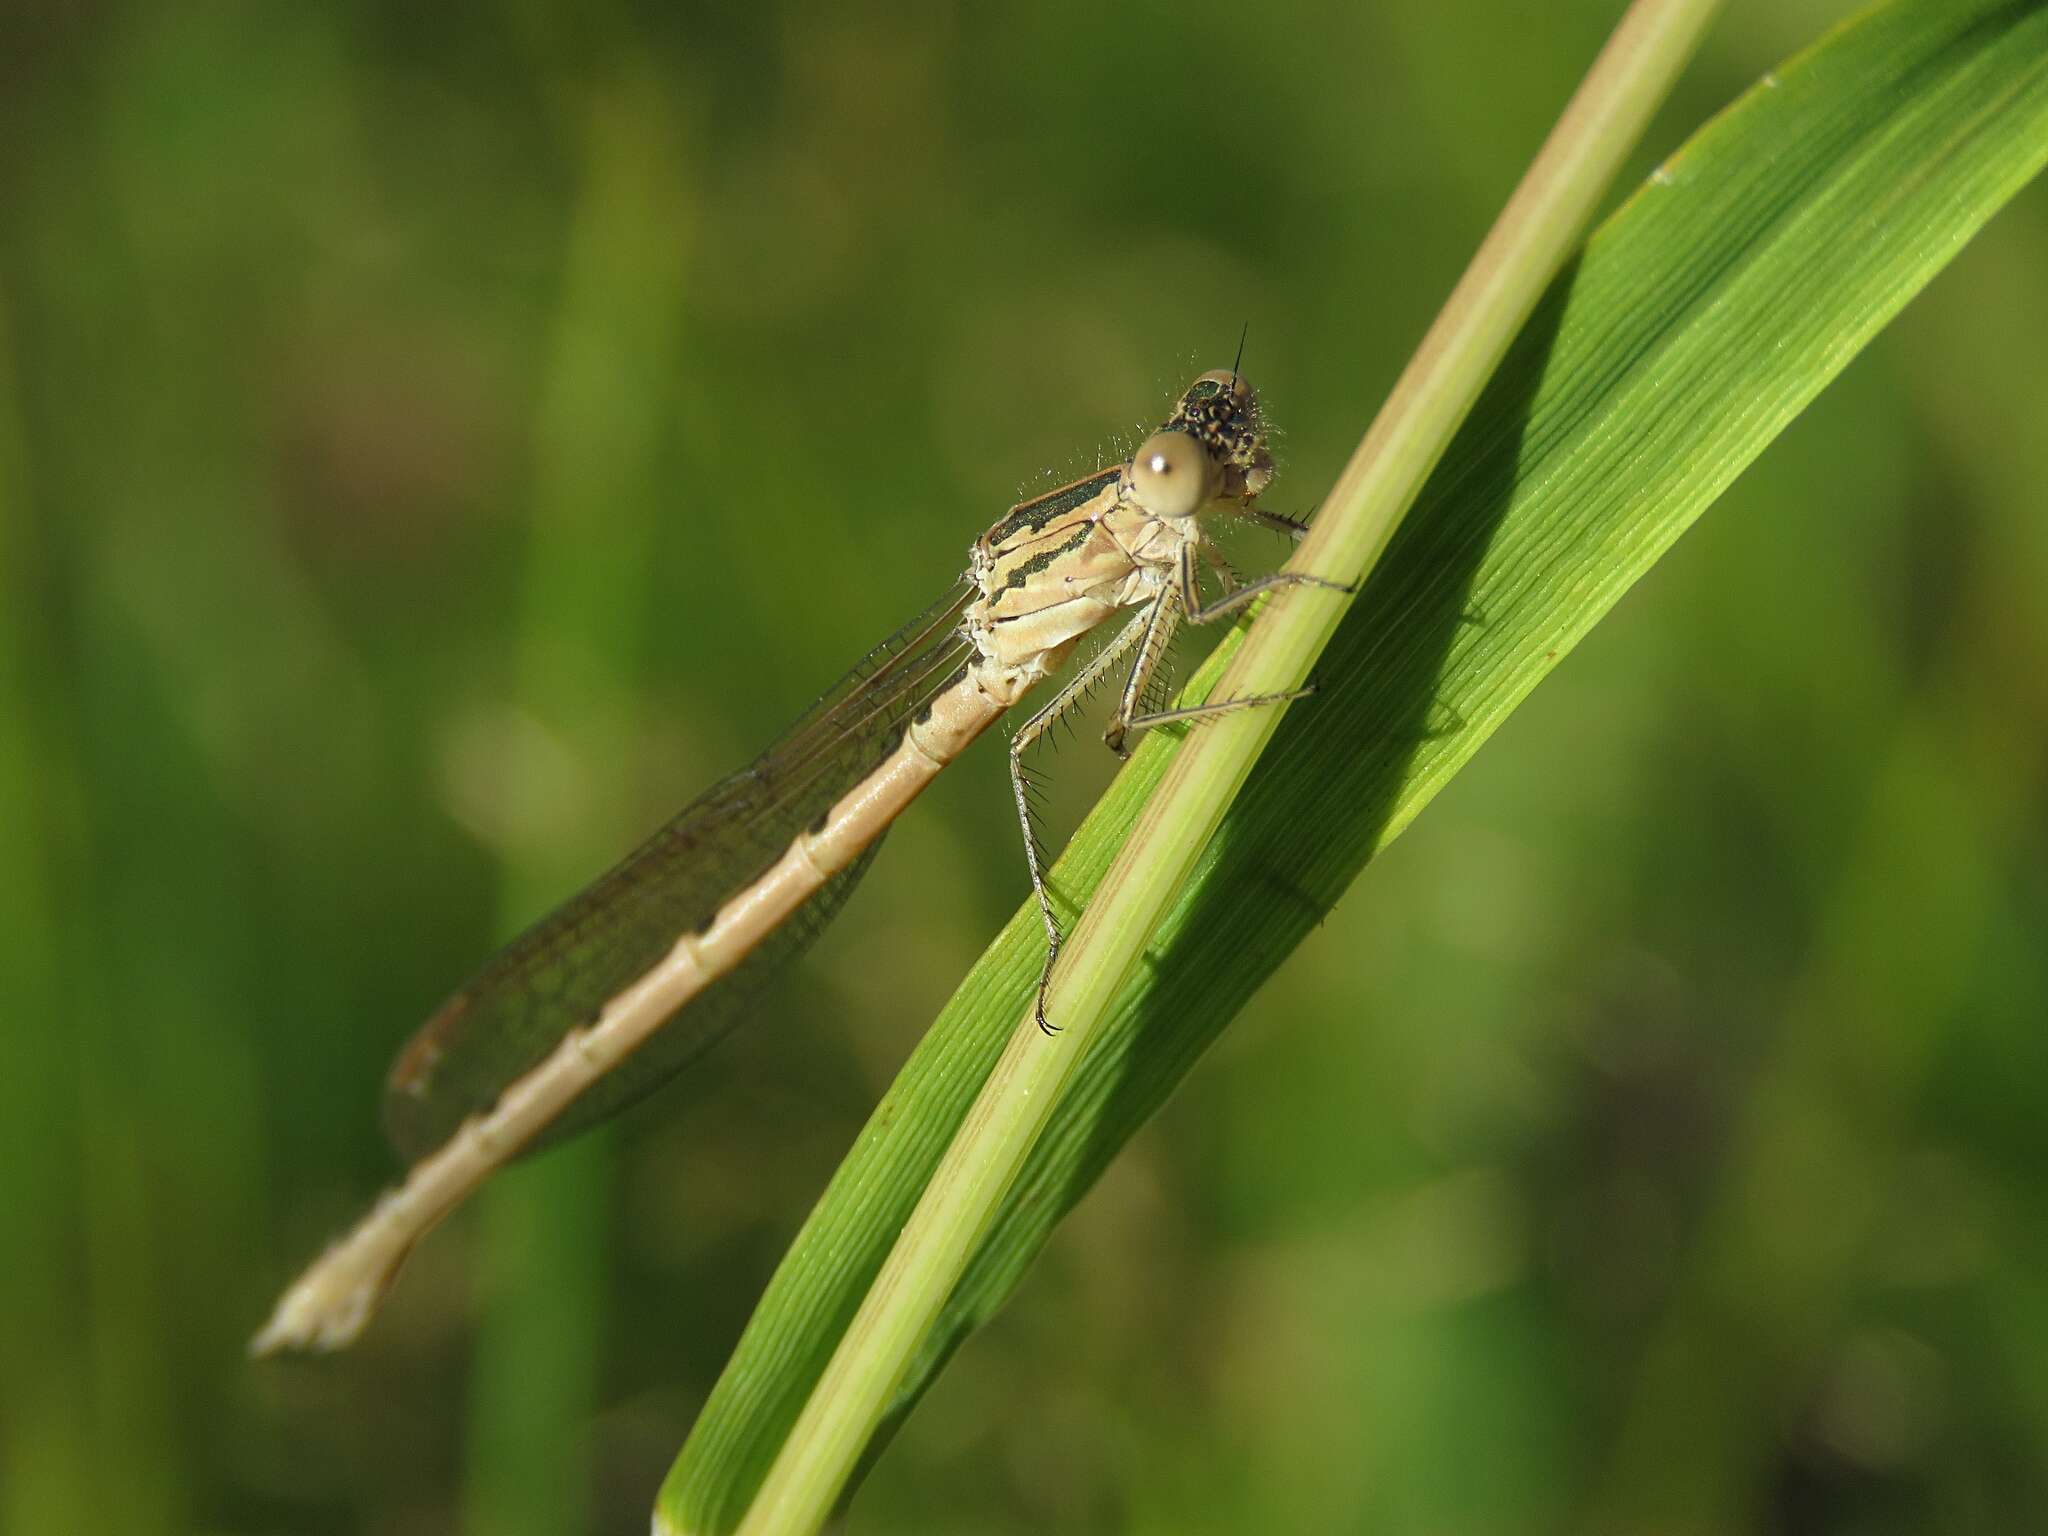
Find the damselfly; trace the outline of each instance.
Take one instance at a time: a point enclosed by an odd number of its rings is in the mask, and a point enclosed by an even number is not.
[[[878,648],[750,765],[709,790],[624,862],[510,944],[425,1024],[396,1060],[385,1094],[386,1130],[411,1170],[285,1294],[252,1349],[341,1347],[358,1334],[413,1243],[494,1169],[512,1156],[573,1133],[641,1098],[733,1026],[760,985],[787,964],[840,908],[891,821],[944,766],[1112,616],[1129,613],[1121,629],[1012,737],[1011,783],[1048,948],[1038,998],[1038,1025],[1061,938],[1033,825],[1022,754],[1120,663],[1129,663],[1106,736],[1118,753],[1132,731],[1297,697],[1289,693],[1148,711],[1149,690],[1176,626],[1217,620],[1284,584],[1334,585],[1289,571],[1234,586],[1208,535],[1216,515],[1240,515],[1299,537],[1303,526],[1255,507],[1273,469],[1254,393],[1233,368],[1201,375],[1131,458],[1012,508],[974,543],[969,568],[945,597]],[[1226,582],[1222,596],[1204,603],[1197,582],[1206,561]]]

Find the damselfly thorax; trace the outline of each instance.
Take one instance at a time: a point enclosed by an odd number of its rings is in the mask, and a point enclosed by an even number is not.
[[[1201,375],[1131,458],[1012,508],[974,543],[969,569],[941,601],[875,650],[749,766],[713,787],[614,869],[507,946],[425,1023],[394,1064],[385,1099],[386,1127],[410,1172],[287,1292],[252,1348],[339,1347],[359,1332],[412,1244],[496,1167],[521,1152],[572,1133],[644,1096],[736,1024],[759,986],[787,966],[844,901],[894,816],[979,734],[1068,659],[1081,639],[1114,618],[1122,625],[1012,736],[1009,770],[1027,865],[1048,942],[1036,1008],[1039,1027],[1062,930],[1046,884],[1022,755],[1120,663],[1129,662],[1105,738],[1119,753],[1131,731],[1295,698],[1291,693],[1149,712],[1144,704],[1175,626],[1235,614],[1260,593],[1284,584],[1332,585],[1285,571],[1200,599],[1207,521],[1234,513],[1299,536],[1303,527],[1255,507],[1273,472],[1253,390],[1233,369]]]
[[[968,615],[967,628],[989,667],[1017,666],[1035,681],[1063,663],[1076,641],[1122,609],[1149,605],[1191,573],[1204,537],[1197,515],[1226,504],[1248,507],[1270,478],[1271,468],[1250,387],[1232,373],[1217,372],[1197,380],[1167,423],[1131,459],[1014,508],[975,542],[971,571],[981,596]]]

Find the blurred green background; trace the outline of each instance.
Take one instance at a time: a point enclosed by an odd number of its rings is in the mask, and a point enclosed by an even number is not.
[[[851,908],[750,1030],[616,1129],[530,1164],[422,1248],[364,1342],[335,1360],[248,1364],[241,1348],[282,1285],[393,1173],[374,1115],[389,1055],[498,937],[567,892],[756,745],[957,572],[971,537],[1016,497],[1095,464],[1251,328],[1246,366],[1285,433],[1275,507],[1305,511],[1326,486],[1619,9],[1614,3],[940,8],[155,6],[26,0],[0,18],[0,1511],[8,1532],[634,1532],[771,1266],[914,1038],[1026,889],[997,750],[973,753],[903,823]],[[2048,772],[2047,190],[2008,209],[1520,713],[1280,975],[1053,1244],[1013,1308],[959,1357],[858,1496],[854,1530],[2019,1531],[2048,1518]],[[1726,14],[1634,172],[1843,10],[1806,0],[1741,0]],[[1057,836],[1111,772],[1086,733],[1052,778]]]

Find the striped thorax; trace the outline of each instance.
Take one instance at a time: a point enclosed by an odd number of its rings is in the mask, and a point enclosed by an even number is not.
[[[1126,461],[1015,507],[976,540],[970,572],[981,594],[964,621],[979,654],[977,668],[985,690],[1009,703],[1064,662],[1077,641],[1120,610],[1150,603],[1187,568],[1204,542],[1198,514],[1221,503],[1248,506],[1270,480],[1272,468],[1251,387],[1231,370],[1205,373],[1185,392],[1169,419]]]

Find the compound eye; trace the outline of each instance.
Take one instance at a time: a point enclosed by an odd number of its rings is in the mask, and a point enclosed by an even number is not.
[[[1192,437],[1180,432],[1160,432],[1147,439],[1134,455],[1129,473],[1131,488],[1144,510],[1163,518],[1179,518],[1192,515],[1214,498],[1220,484],[1220,468]]]
[[[1210,383],[1219,386],[1220,392],[1227,392],[1239,408],[1248,407],[1251,403],[1254,394],[1249,383],[1233,370],[1218,369],[1206,372],[1197,378],[1196,385]]]

